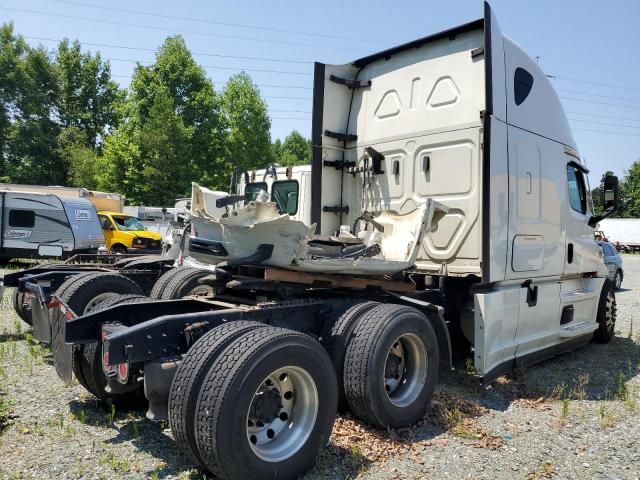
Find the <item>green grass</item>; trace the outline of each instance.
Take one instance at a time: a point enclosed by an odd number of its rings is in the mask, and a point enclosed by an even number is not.
[[[613,414],[607,407],[604,402],[600,404],[598,412],[599,422],[603,428],[607,428],[612,427],[615,423],[615,418]]]
[[[109,453],[101,458],[101,463],[109,467],[117,474],[123,474],[128,473],[131,469],[129,463],[125,460],[120,459],[113,453]]]
[[[8,426],[11,418],[11,402],[3,396],[0,391],[0,434]]]
[[[570,400],[566,398],[562,400],[562,408],[560,417],[559,422],[560,426],[564,426],[565,425],[568,418],[570,402]]]

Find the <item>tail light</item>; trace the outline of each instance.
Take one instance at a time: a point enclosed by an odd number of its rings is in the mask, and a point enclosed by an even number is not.
[[[119,383],[125,384],[128,382],[129,376],[129,366],[127,362],[119,364],[116,366],[117,372],[117,377]]]
[[[128,362],[118,363],[120,364],[110,365],[108,349],[108,336],[120,327],[121,328],[123,326],[111,324],[109,325],[104,325],[101,333],[102,347],[102,364],[103,370],[106,376],[111,379],[116,378],[119,383],[123,384],[127,384],[129,380],[130,370]]]

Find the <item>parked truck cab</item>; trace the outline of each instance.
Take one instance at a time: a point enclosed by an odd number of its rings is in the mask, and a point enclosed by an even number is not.
[[[320,233],[329,234],[344,224],[351,225],[363,211],[408,213],[434,199],[449,208],[439,213],[423,236],[411,271],[444,277],[452,289],[474,285],[466,307],[468,315],[461,315],[462,329],[473,346],[476,371],[488,379],[505,370],[558,351],[561,347],[588,341],[598,326],[596,318],[607,272],[594,236],[595,219],[588,198],[587,168],[581,158],[560,100],[542,69],[514,42],[503,34],[487,4],[484,19],[360,59],[346,66],[315,64],[312,184],[312,220]]]
[[[131,254],[148,254],[161,253],[162,249],[162,238],[159,233],[150,231],[135,217],[119,212],[100,211],[98,213],[103,231],[107,249],[110,253]]]
[[[590,342],[610,342],[616,321],[615,293],[593,233],[595,224],[618,206],[617,178],[607,177],[602,188],[606,214],[595,218],[589,204],[586,170],[558,98],[546,76],[523,50],[502,34],[489,5],[485,4],[485,18],[342,65],[315,64],[313,108],[310,220],[290,214],[291,183],[282,193],[251,178],[242,196],[221,194],[193,186],[190,247],[216,259],[214,270],[203,273],[194,267],[169,270],[157,280],[151,293],[155,300],[115,296],[126,291],[127,278],[106,272],[68,279],[58,288],[47,320],[57,373],[68,382],[73,376],[99,399],[121,401],[144,394],[149,401],[148,419],[168,420],[176,442],[194,461],[220,478],[297,478],[312,467],[329,438],[337,409],[348,410],[359,420],[383,429],[408,427],[424,418],[436,385],[439,367],[474,364],[476,379],[487,384],[500,374]],[[100,279],[111,282],[113,297],[94,310]],[[177,288],[200,287],[201,292],[174,299]],[[43,288],[26,277],[27,287],[39,291]]]

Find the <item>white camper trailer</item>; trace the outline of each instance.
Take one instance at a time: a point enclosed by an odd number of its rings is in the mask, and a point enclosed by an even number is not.
[[[59,257],[63,258],[80,253],[97,253],[99,247],[105,243],[95,208],[90,201],[80,198],[67,197],[54,194],[12,191],[0,192],[0,230],[2,234],[0,238],[0,260],[5,262],[15,258],[36,258]]]
[[[88,200],[93,204],[97,211],[112,211],[119,212],[123,210],[125,197],[120,194],[96,191],[94,191],[79,187],[49,186],[18,184],[0,183],[0,191],[15,192],[26,192],[52,194],[58,196],[84,198]]]

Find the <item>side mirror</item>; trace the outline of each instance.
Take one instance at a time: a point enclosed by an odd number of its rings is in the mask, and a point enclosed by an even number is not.
[[[617,176],[609,175],[604,178],[602,192],[602,204],[605,210],[614,209],[614,210],[618,208],[620,199],[619,196],[619,182]]]
[[[597,223],[606,218],[614,214],[618,208],[620,203],[619,186],[618,176],[608,175],[603,178],[602,193],[602,202],[604,210],[604,214],[597,216],[592,216],[589,220],[588,224],[592,227],[596,227]]]

